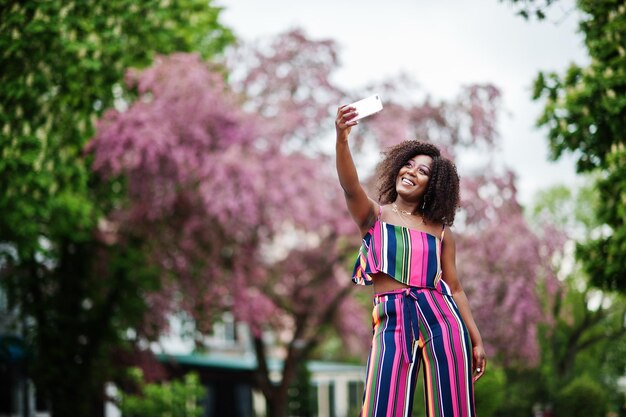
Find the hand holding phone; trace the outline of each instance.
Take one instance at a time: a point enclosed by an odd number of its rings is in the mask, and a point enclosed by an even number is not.
[[[374,114],[380,112],[383,108],[382,102],[379,95],[376,94],[348,105],[350,107],[354,107],[358,115],[350,121],[357,121],[366,117]]]

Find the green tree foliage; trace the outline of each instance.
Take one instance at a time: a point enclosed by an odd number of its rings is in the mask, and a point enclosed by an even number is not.
[[[547,383],[539,368],[527,368],[523,369],[516,367],[505,368],[506,382],[502,390],[504,399],[496,414],[497,416],[516,417],[526,417],[534,415],[533,411],[537,404],[545,404],[547,401]]]
[[[198,375],[193,373],[186,374],[182,380],[174,380],[164,383],[152,383],[146,384],[143,380],[143,376],[140,370],[134,369],[131,376],[139,386],[139,394],[122,394],[119,403],[120,409],[123,415],[129,417],[160,417],[164,416],[175,417],[201,417],[204,412],[200,402],[206,396],[206,389],[201,385]]]
[[[307,362],[303,362],[298,365],[296,376],[294,381],[289,389],[288,408],[288,415],[292,416],[307,417],[312,417],[317,414],[315,411],[317,399],[311,383],[311,374],[307,366]]]
[[[621,143],[607,158],[606,167],[603,171],[602,177],[597,182],[598,191],[601,197],[601,203],[598,208],[597,216],[600,221],[609,226],[610,232],[604,232],[599,238],[577,245],[577,255],[583,262],[593,284],[601,288],[620,291],[626,294],[626,150]],[[623,116],[623,127],[626,132],[626,110]],[[622,133],[622,138],[626,138],[626,134]],[[624,86],[626,92],[626,80]]]
[[[600,205],[597,211],[597,219],[608,226],[608,230],[587,243],[579,245],[577,255],[583,262],[593,284],[605,289],[626,291],[626,148],[626,5],[621,0],[580,0],[576,3],[582,15],[580,26],[591,61],[587,68],[572,64],[564,75],[553,73],[540,73],[535,82],[534,99],[544,99],[546,109],[537,123],[548,128],[548,138],[552,155],[556,159],[567,151],[574,152],[578,159],[578,171],[583,172],[599,170],[602,174],[598,182],[600,193]]]
[[[534,402],[548,405],[558,403],[563,400],[563,395],[570,395],[569,391],[560,391],[569,384],[578,387],[582,382],[573,383],[578,375],[585,375],[604,391],[603,405],[610,401],[614,410],[619,407],[620,401],[616,383],[626,370],[626,356],[622,355],[626,347],[626,330],[624,323],[626,304],[623,295],[601,291],[588,285],[590,278],[580,264],[573,259],[573,243],[570,252],[561,258],[555,258],[555,262],[561,264],[561,285],[555,296],[545,295],[544,304],[550,317],[549,324],[543,326],[540,332],[541,362],[534,378],[541,381],[542,388],[533,399]],[[594,209],[599,203],[599,192],[592,184],[591,178],[590,183],[575,192],[563,186],[554,187],[541,193],[533,210],[533,218],[539,223],[547,220],[570,232],[570,237],[582,242],[592,239],[598,223],[594,216]],[[573,416],[564,410],[559,411],[557,406],[557,416]]]
[[[546,104],[544,113],[538,123],[549,128],[549,139],[552,155],[558,158],[565,151],[578,151],[578,167],[580,171],[588,171],[597,167],[606,168],[608,156],[625,145],[626,139],[623,132],[626,119],[626,19],[626,5],[619,0],[606,1],[580,0],[578,5],[583,17],[580,26],[591,61],[586,69],[573,63],[563,76],[553,73],[540,73],[535,82],[534,99],[544,98]]]
[[[147,65],[158,52],[164,54],[179,50],[199,50],[206,56],[221,50],[232,39],[230,32],[217,23],[218,9],[201,0],[189,0],[172,2],[119,0],[111,2],[77,1],[24,2],[4,2],[0,11],[0,68],[0,155],[0,189],[4,190],[0,203],[2,240],[15,243],[15,258],[23,260],[41,249],[41,237],[53,239],[67,236],[72,240],[89,240],[96,218],[97,204],[87,192],[89,175],[82,153],[83,146],[94,131],[92,122],[105,108],[112,107],[117,97],[114,86],[122,81],[124,71],[129,67]]]
[[[482,417],[491,417],[495,415],[497,411],[502,405],[504,400],[506,383],[506,374],[500,367],[490,364],[489,369],[474,386],[475,390],[476,414]]]
[[[557,0],[507,0],[514,4],[518,9],[518,14],[526,19],[537,18],[538,20],[542,20],[546,18],[547,9],[553,4],[557,2]],[[504,1],[506,0],[499,0]]]
[[[556,415],[566,417],[601,417],[605,416],[607,405],[607,397],[604,388],[598,383],[586,376],[582,376],[577,378],[563,388],[559,393],[555,409]]]
[[[233,39],[230,31],[217,22],[221,10],[205,0],[147,1],[118,0],[106,2],[57,0],[42,2],[3,1],[0,7],[0,194],[0,274],[11,303],[23,314],[23,333],[33,350],[35,380],[39,389],[48,395],[54,415],[86,415],[93,398],[100,390],[100,377],[105,369],[108,349],[118,343],[121,331],[137,325],[146,303],[138,295],[156,285],[155,274],[146,268],[141,249],[144,243],[130,236],[114,242],[102,215],[121,202],[123,183],[101,184],[91,173],[83,147],[94,132],[94,122],[102,110],[124,102],[119,85],[127,68],[147,65],[156,54],[195,50],[207,57],[219,52]]]

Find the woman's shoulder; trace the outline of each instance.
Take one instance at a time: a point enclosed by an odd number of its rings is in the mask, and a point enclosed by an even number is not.
[[[441,236],[441,240],[444,245],[451,246],[455,246],[455,234],[450,226],[443,224],[442,223]]]

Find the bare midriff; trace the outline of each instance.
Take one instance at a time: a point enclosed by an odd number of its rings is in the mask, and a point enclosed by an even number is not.
[[[399,289],[408,288],[409,286],[398,281],[394,279],[386,273],[382,272],[377,273],[372,275],[372,279],[374,287],[374,293],[380,293],[387,292]]]

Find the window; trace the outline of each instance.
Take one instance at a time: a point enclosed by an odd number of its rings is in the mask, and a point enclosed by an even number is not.
[[[237,340],[236,323],[233,314],[229,312],[224,312],[219,322],[215,323],[214,328],[214,339],[216,343],[220,346],[231,346],[236,344]]]
[[[334,382],[330,382],[328,386],[329,404],[329,417],[336,417],[335,408],[335,386]]]
[[[319,391],[319,387],[318,385],[313,383],[311,386],[311,391],[310,389],[311,397],[311,408],[312,416],[318,416],[319,414],[319,405],[318,401],[319,401],[318,395]]]
[[[348,410],[354,411],[355,410],[360,410],[362,403],[363,394],[364,390],[364,383],[361,381],[349,381],[348,386]]]

